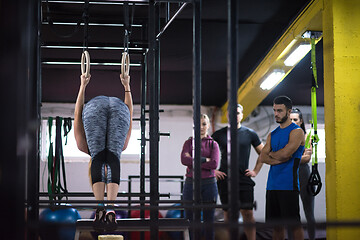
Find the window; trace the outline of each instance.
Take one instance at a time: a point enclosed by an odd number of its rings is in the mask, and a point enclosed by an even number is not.
[[[66,162],[87,162],[90,160],[90,156],[78,150],[74,135],[73,126],[71,130],[68,134],[66,139],[64,136],[63,128],[62,131],[63,154]],[[141,130],[133,128],[130,140],[128,146],[126,150],[122,152],[121,159],[136,160],[140,159],[141,148],[139,139],[141,138]],[[49,152],[49,145],[50,147],[49,136],[48,121],[43,119],[41,126],[41,159],[46,162]],[[55,147],[56,129],[55,118],[53,122],[52,129],[51,137],[53,144],[53,152],[55,155]]]

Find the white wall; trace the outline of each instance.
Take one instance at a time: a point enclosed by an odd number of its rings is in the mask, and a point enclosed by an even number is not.
[[[180,161],[180,153],[184,142],[188,137],[192,135],[193,125],[192,106],[159,106],[166,112],[160,113],[160,132],[170,132],[171,137],[161,137],[160,141],[159,156],[159,175],[185,175],[185,168]],[[81,162],[66,162],[66,168],[67,186],[69,192],[91,192],[88,176],[88,158]],[[243,125],[254,129],[262,139],[264,143],[268,132],[272,130],[277,126],[273,119],[272,111],[272,107],[259,107],[256,111],[257,115],[244,120]],[[269,167],[264,165],[258,176],[254,179],[256,183],[255,190],[255,198],[258,206],[256,211],[254,211],[256,221],[264,222],[265,194],[266,180]],[[73,104],[48,104],[44,103],[42,109],[42,117],[54,116],[60,116],[64,117],[73,116]],[[323,188],[315,201],[315,215],[316,219],[321,221],[326,219],[325,194],[325,163],[319,163],[319,171],[323,181]],[[139,161],[121,158],[121,179],[126,180],[128,175],[139,175],[140,167]],[[171,199],[179,199],[180,189],[180,182],[160,181],[160,193],[172,193]],[[46,162],[41,161],[40,191],[47,191],[47,167]],[[311,117],[311,107],[300,107],[304,114],[305,122]],[[250,169],[254,166],[257,156],[256,152],[252,149],[250,160]],[[323,124],[323,108],[318,108],[318,120],[319,124]],[[128,191],[126,181],[120,183],[120,191]],[[90,217],[91,211],[80,211],[81,216],[84,218]],[[134,117],[136,118],[140,116],[139,106],[134,106]],[[203,107],[202,111],[212,116],[212,108]],[[147,160],[146,167],[146,175],[149,175],[149,164]],[[134,183],[133,191],[138,191],[138,184]],[[216,123],[215,130],[225,125]],[[305,217],[301,210],[301,216],[304,221]],[[148,183],[145,191],[149,191]],[[167,212],[163,211],[164,216]],[[148,129],[146,133],[148,138]]]

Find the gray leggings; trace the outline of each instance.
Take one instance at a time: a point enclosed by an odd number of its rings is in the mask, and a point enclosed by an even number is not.
[[[109,183],[110,182],[119,184],[120,180],[120,158],[127,134],[129,130],[130,122],[130,113],[126,104],[120,99],[115,97],[97,96],[89,101],[84,107],[82,115],[85,132],[90,155],[92,159],[91,170],[91,175],[92,183],[101,182]],[[107,169],[107,173],[105,177],[105,166]]]

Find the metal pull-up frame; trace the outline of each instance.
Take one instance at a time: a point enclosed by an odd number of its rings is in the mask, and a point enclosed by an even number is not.
[[[148,54],[143,53],[142,66],[142,103],[141,126],[142,132],[141,147],[143,152],[145,145],[145,122],[146,88],[148,82],[149,90],[149,119],[150,153],[150,203],[152,206],[150,215],[151,221],[147,222],[151,235],[151,239],[157,239],[159,230],[158,208],[156,208],[159,204],[159,142],[161,134],[159,130],[160,81],[160,37],[165,30],[169,27],[175,17],[191,2],[193,9],[193,113],[194,137],[195,141],[194,159],[194,205],[200,205],[201,171],[200,159],[201,155],[200,128],[201,86],[201,81],[202,77],[201,72],[202,68],[201,49],[201,12],[202,0],[185,0],[181,1],[171,0],[151,0],[139,2],[140,1],[128,2],[136,5],[143,4],[148,4],[148,11],[149,15],[148,22]],[[236,4],[236,0],[229,0],[229,33],[228,37],[229,41],[229,61],[228,94],[230,101],[229,108],[231,130],[235,125],[232,119],[235,119],[236,104],[237,58],[235,49],[237,40],[236,35],[237,30],[236,25],[236,14],[231,6]],[[160,24],[159,13],[160,9],[159,2],[178,3],[183,3],[171,19],[168,15],[167,24],[160,30]],[[199,228],[201,216],[199,208],[194,208],[194,217],[193,232],[195,239],[199,239],[200,233],[200,228]],[[232,148],[230,161],[233,165],[236,160],[236,152],[233,148],[235,139],[231,134]],[[235,173],[230,172],[232,193],[238,193],[232,190],[238,185],[233,183],[237,180]],[[141,175],[145,176],[145,154],[141,153]],[[231,197],[230,208],[239,209],[235,201],[236,195]],[[143,183],[141,189],[142,193],[146,193]],[[112,2],[115,4],[121,4],[121,2]],[[36,53],[39,60],[41,55]],[[90,0],[89,4],[94,4]],[[68,1],[70,4],[74,1]],[[39,16],[39,24],[41,20]]]

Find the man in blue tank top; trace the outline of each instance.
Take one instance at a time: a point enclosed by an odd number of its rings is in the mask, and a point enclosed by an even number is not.
[[[291,99],[285,96],[279,96],[273,100],[273,107],[275,119],[280,125],[268,135],[266,143],[260,155],[260,161],[270,165],[267,184],[266,203],[266,222],[279,223],[274,229],[273,234],[273,239],[285,239],[285,232],[284,225],[288,224],[291,228],[295,240],[300,239],[304,239],[304,235],[300,220],[299,197],[299,177],[298,179],[299,164],[305,144],[304,134],[301,128],[292,122],[289,116],[292,108],[292,103]]]

